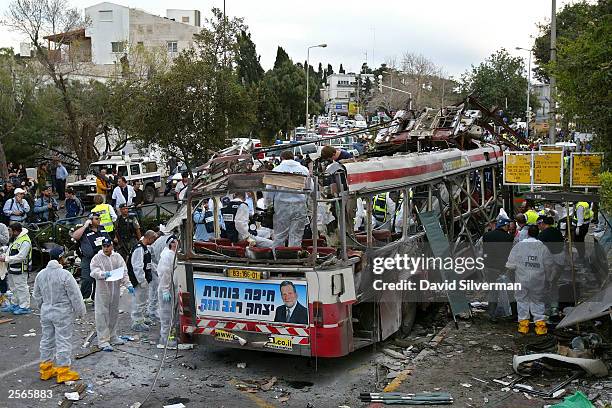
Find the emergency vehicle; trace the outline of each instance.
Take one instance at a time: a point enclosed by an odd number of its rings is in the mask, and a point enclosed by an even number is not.
[[[123,175],[130,184],[137,180],[141,182],[144,195],[145,203],[149,204],[154,202],[159,190],[161,186],[161,174],[158,168],[157,162],[153,159],[136,155],[125,155],[119,152],[113,152],[103,159],[90,164],[87,177],[81,180],[67,184],[84,203],[93,203],[93,198],[96,194],[96,177],[102,169],[107,169],[107,175],[111,175],[113,170],[117,170],[117,174]]]

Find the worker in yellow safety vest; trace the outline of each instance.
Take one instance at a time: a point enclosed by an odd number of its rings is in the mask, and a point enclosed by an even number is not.
[[[578,243],[577,246],[578,253],[580,258],[584,259],[585,249],[584,241],[589,229],[590,222],[593,215],[593,213],[588,202],[578,202],[574,208],[573,219],[576,224],[576,227],[574,237],[574,242]]]
[[[528,225],[537,225],[537,221],[539,216],[537,212],[534,210],[534,206],[533,202],[527,200],[526,205],[527,211],[524,212],[526,218],[527,224]]]
[[[113,232],[114,228],[114,223],[117,219],[117,215],[111,205],[104,203],[104,197],[101,195],[96,195],[94,198],[94,203],[97,205],[90,212],[99,214],[100,218],[100,225],[104,228],[107,233]]]

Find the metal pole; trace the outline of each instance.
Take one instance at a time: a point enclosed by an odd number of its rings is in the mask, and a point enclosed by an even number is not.
[[[554,145],[556,136],[556,104],[555,100],[556,86],[556,80],[554,74],[550,76],[550,82],[549,84],[550,90],[549,122],[549,143]],[[556,0],[552,0],[551,24],[550,55],[550,62],[553,63],[556,61]]]
[[[308,123],[309,121],[309,51],[311,47],[307,47],[307,56],[306,77],[306,119],[305,124],[306,130],[308,133],[309,127]]]
[[[531,58],[532,52],[530,48],[528,51],[529,52],[528,65],[528,74],[527,95],[526,117],[526,134],[527,138],[529,138],[529,134],[530,112],[530,90]]]

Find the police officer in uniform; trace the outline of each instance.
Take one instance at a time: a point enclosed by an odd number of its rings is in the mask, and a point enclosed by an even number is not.
[[[7,263],[8,273],[8,283],[13,293],[12,303],[1,310],[4,312],[11,312],[16,315],[31,313],[30,304],[30,295],[27,281],[28,273],[31,269],[32,247],[31,241],[28,235],[28,230],[22,227],[21,223],[15,222],[9,226],[10,231],[11,241],[8,248],[8,255],[0,257],[0,261]]]
[[[589,229],[590,222],[593,215],[593,213],[588,202],[578,202],[575,206],[574,214],[573,219],[576,224],[575,234],[574,242],[578,243],[577,248],[580,258],[584,260],[585,252],[585,246],[584,241]]]
[[[249,222],[249,208],[245,201],[245,192],[234,193],[234,198],[228,204],[228,205],[221,209],[222,217],[225,225],[225,229],[222,237],[230,239],[234,243],[249,238],[249,232],[248,226]]]
[[[375,221],[375,226],[376,228],[380,227],[386,223],[392,218],[395,211],[396,207],[395,203],[391,197],[390,194],[385,192],[376,195],[373,200],[373,214]]]
[[[81,293],[86,302],[92,302],[95,297],[95,280],[90,275],[90,264],[91,260],[102,248],[102,241],[106,238],[110,239],[109,235],[101,225],[101,221],[100,214],[92,212],[83,226],[75,230],[72,234],[72,238],[79,242],[81,255],[81,286],[80,284]]]
[[[215,233],[214,228],[213,204],[211,199],[209,200],[204,200],[202,207],[197,207],[193,214],[193,221],[195,226],[194,237],[194,241],[207,241],[214,237]],[[220,227],[223,231],[225,227],[222,217],[219,217],[220,221]]]
[[[117,251],[126,261],[129,254],[141,237],[140,226],[137,219],[134,215],[129,214],[129,207],[124,203],[119,206],[120,215],[117,219],[115,233],[115,240],[114,240]]]
[[[149,284],[152,280],[153,268],[151,252],[149,246],[156,240],[157,236],[154,231],[148,230],[141,241],[134,246],[127,264],[129,278],[135,290],[131,313],[132,325],[132,330],[141,332],[149,330],[149,326],[154,323],[147,317],[147,313]]]
[[[114,227],[113,223],[117,220],[117,216],[112,206],[108,204],[104,203],[104,197],[101,195],[96,195],[94,198],[94,203],[97,205],[90,211],[93,213],[98,213],[100,217],[100,221],[102,226],[108,234],[112,234]]]

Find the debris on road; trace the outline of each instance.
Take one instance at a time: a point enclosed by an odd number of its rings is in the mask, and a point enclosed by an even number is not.
[[[14,321],[14,319],[10,318],[3,318],[1,319],[0,320],[0,324],[8,323]]]
[[[267,391],[271,389],[277,381],[277,379],[276,377],[272,377],[271,379],[260,387],[263,391]]]
[[[245,369],[246,367],[246,363],[237,363],[236,367],[239,368]]]
[[[163,408],[186,408],[186,406],[182,403],[178,403],[176,404],[168,405],[164,405]]]
[[[449,393],[443,392],[428,393],[424,392],[420,393],[383,392],[382,392],[378,393],[360,393],[359,397],[362,402],[401,405],[445,405],[453,403],[453,398]]]
[[[194,349],[194,344],[190,343],[180,343],[182,344],[178,344],[178,349],[181,350],[190,350]]]
[[[24,334],[23,337],[35,337],[36,335],[36,333],[26,333],[28,334]]]
[[[64,394],[65,398],[71,401],[79,401],[80,397],[78,392],[67,392],[65,393]]]

